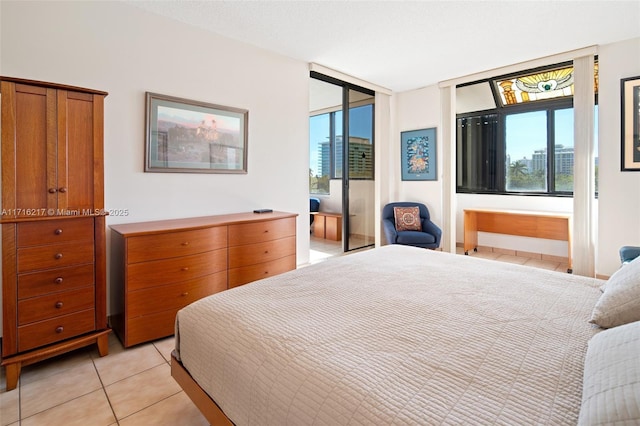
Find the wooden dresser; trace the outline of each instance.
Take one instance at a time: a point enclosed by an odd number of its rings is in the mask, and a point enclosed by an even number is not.
[[[174,334],[174,322],[177,311],[188,304],[206,296],[259,279],[282,273],[296,268],[296,214],[280,212],[261,214],[245,213],[123,224],[111,226],[111,325],[126,347]]]
[[[106,299],[106,258],[103,174],[103,107],[105,92],[56,84],[0,76],[0,88],[2,96],[2,164],[2,278],[3,328],[2,365],[6,367],[7,391],[15,388],[23,366],[96,342],[101,356],[108,354]]]

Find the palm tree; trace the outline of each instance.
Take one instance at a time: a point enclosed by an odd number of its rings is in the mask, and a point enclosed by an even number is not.
[[[526,164],[520,160],[516,161],[510,165],[510,172],[511,176],[516,177],[524,177],[527,173],[528,169]]]

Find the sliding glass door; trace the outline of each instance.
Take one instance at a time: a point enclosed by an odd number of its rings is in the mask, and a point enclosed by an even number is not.
[[[349,251],[373,245],[375,228],[374,219],[374,152],[374,92],[322,75],[312,72],[314,94],[311,100],[310,131],[310,195],[321,198],[321,210],[334,212],[340,215],[343,250]]]
[[[348,107],[345,126],[348,136],[344,151],[346,172],[343,180],[344,188],[343,215],[346,220],[347,237],[344,243],[345,251],[357,249],[374,244],[374,213],[375,209],[374,196],[374,149],[373,128],[374,96],[351,88],[346,88],[345,91],[348,97]]]

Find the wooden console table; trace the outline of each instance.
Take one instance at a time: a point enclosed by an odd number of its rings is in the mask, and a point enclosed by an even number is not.
[[[477,235],[478,231],[493,233],[557,240],[568,242],[568,272],[572,273],[571,233],[572,225],[572,215],[568,213],[540,212],[513,210],[469,209],[464,209],[464,251],[466,255],[470,249],[477,250],[478,240]]]
[[[342,214],[338,213],[323,212],[315,213],[314,226],[314,236],[336,241],[341,241],[342,237]]]

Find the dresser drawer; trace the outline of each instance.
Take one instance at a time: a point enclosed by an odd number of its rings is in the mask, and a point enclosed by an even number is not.
[[[94,246],[92,241],[78,241],[58,244],[54,244],[21,248],[17,249],[17,269],[19,273],[35,270],[39,270],[62,267],[80,264],[93,263],[94,259]]]
[[[126,330],[126,335],[124,345],[127,347],[141,343],[173,335],[175,331],[175,319],[179,309],[172,309],[165,311],[159,312],[146,316],[127,319]]]
[[[41,346],[74,337],[95,330],[95,313],[93,308],[89,310],[83,311],[46,320],[18,327],[18,352],[26,351]]]
[[[18,275],[18,299],[23,299],[47,294],[56,292],[65,291],[76,288],[94,285],[94,264],[87,264],[85,265],[54,269],[32,273],[27,273]]]
[[[75,219],[48,220],[44,221],[19,223],[17,226],[17,243],[18,247],[49,244],[63,242],[85,240],[94,241],[94,218],[78,218]]]
[[[18,325],[22,325],[54,317],[84,310],[91,309],[94,305],[94,287],[87,287],[80,289],[57,293],[39,297],[25,299],[18,302]]]
[[[294,255],[285,257],[270,262],[237,268],[229,269],[229,288],[231,288],[254,281],[283,273],[292,270],[296,268],[296,256]]]
[[[210,251],[227,247],[227,226],[221,226],[195,230],[172,232],[167,233],[132,237],[127,239],[127,261],[129,264],[153,260],[184,256],[194,254]]]
[[[296,235],[296,221],[295,217],[281,219],[264,221],[252,223],[229,225],[229,246],[243,245],[257,243]]]
[[[127,314],[129,318],[147,315],[157,312],[173,309],[179,309],[197,300],[207,296],[227,289],[227,274],[225,270],[214,274],[179,283],[166,285],[129,292],[127,295]],[[153,300],[153,304],[148,302]]]
[[[295,255],[296,251],[296,237],[287,237],[280,239],[266,242],[240,246],[229,247],[229,268],[236,268],[270,261],[291,255]]]
[[[227,269],[227,249],[221,249],[189,256],[131,264],[127,266],[127,291],[131,291],[135,290],[184,281],[211,274]]]

